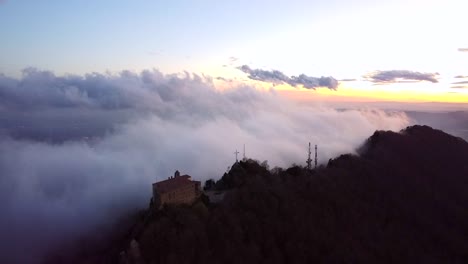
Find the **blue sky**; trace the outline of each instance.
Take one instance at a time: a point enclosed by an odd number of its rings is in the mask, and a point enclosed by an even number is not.
[[[12,76],[20,76],[22,68],[31,67],[52,71],[57,74],[82,74],[92,72],[115,72],[126,70],[138,71],[155,68],[167,73],[175,73],[185,71],[229,78],[244,76],[236,67],[242,65],[268,70],[277,69],[288,75],[333,76],[338,79],[349,78],[360,78],[368,72],[379,70],[403,70],[433,73],[439,73],[440,85],[449,88],[454,75],[468,75],[468,52],[461,52],[457,49],[468,47],[468,35],[464,34],[468,20],[464,12],[468,6],[463,0],[438,1],[434,0],[356,1],[337,0],[327,1],[195,1],[124,1],[120,0],[84,1],[57,1],[5,0],[0,3],[0,34],[2,38],[0,49],[0,72]]]
[[[193,65],[222,58],[227,60],[229,56],[236,56],[237,46],[246,46],[263,36],[269,37],[292,27],[297,20],[306,20],[308,16],[320,16],[320,12],[333,7],[316,5],[304,7],[304,3],[261,1],[256,2],[246,1],[219,4],[219,1],[154,1],[23,1],[9,0],[0,6],[0,32],[5,41],[0,50],[3,72],[13,73],[27,66],[33,66],[61,72],[81,72],[124,69],[129,68],[137,69],[148,67],[155,67],[170,71],[191,70],[198,70]]]

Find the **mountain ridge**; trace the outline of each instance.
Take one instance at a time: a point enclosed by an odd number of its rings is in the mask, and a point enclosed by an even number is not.
[[[220,204],[211,204],[205,198],[190,206],[167,206],[161,210],[149,209],[140,213],[124,239],[126,247],[115,248],[100,255],[89,254],[85,259],[89,263],[105,263],[119,260],[123,263],[307,263],[313,262],[328,263],[347,262],[370,263],[466,263],[468,259],[468,246],[465,241],[468,234],[468,167],[468,142],[427,126],[411,126],[399,132],[377,131],[358,149],[358,155],[346,154],[330,160],[327,165],[312,170],[296,165],[286,169],[278,168],[269,169],[268,164],[251,160],[239,161],[214,184],[219,191],[229,190]],[[50,258],[49,263],[59,262],[84,263],[83,258],[76,256]],[[120,256],[115,256],[115,252],[120,252]]]

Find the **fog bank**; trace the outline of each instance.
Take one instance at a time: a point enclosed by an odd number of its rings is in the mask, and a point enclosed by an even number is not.
[[[0,117],[2,121],[0,147],[0,190],[1,206],[0,231],[2,235],[0,259],[10,262],[35,262],[48,250],[115,218],[131,209],[147,206],[151,193],[151,183],[168,177],[177,169],[199,180],[220,177],[235,160],[234,151],[241,150],[245,143],[247,157],[269,162],[270,166],[287,166],[293,163],[305,164],[308,142],[319,145],[319,163],[324,163],[338,154],[352,152],[377,129],[400,130],[411,122],[403,112],[386,112],[375,109],[345,111],[312,105],[298,104],[281,96],[274,90],[259,90],[253,87],[243,86],[222,90],[216,89],[210,77],[189,74],[165,75],[154,69],[137,73],[125,71],[115,75],[93,74],[82,76],[56,76],[51,72],[27,69],[21,78],[15,79],[0,75]]]

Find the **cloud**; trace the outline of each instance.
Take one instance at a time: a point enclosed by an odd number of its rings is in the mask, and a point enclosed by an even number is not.
[[[460,82],[455,82],[451,84],[468,84],[468,81],[464,81]]]
[[[214,79],[218,80],[231,83],[232,82],[234,81],[231,79],[229,79],[219,76]]]
[[[463,52],[468,52],[468,48],[459,48],[458,51]]]
[[[461,81],[459,82],[454,82],[451,84],[468,84],[468,81]]]
[[[227,63],[221,66],[225,67],[229,67],[227,66],[233,67],[236,63],[237,62],[239,61],[239,58],[232,56],[228,58],[228,63]]]
[[[229,62],[232,63],[233,63],[239,60],[237,57],[232,56],[230,57],[229,58]]]
[[[415,82],[424,81],[428,81],[433,83],[437,83],[439,81],[435,78],[439,73],[423,73],[405,70],[390,70],[388,71],[376,71],[364,76],[363,77],[367,80],[376,83],[392,83],[412,81],[417,81]]]
[[[339,82],[353,82],[358,80],[356,79],[343,79],[339,80]]]
[[[458,89],[463,89],[468,88],[468,81],[460,81],[456,82],[453,82],[451,87],[449,88]],[[462,79],[468,78],[468,76],[458,75],[453,78]]]
[[[281,84],[285,83],[290,85],[296,87],[300,85],[308,89],[315,89],[319,87],[326,87],[335,91],[338,86],[338,82],[335,78],[331,77],[323,77],[323,76],[319,78],[315,77],[311,77],[304,74],[297,76],[292,76],[290,77],[279,71],[275,70],[270,71],[258,69],[251,69],[248,65],[244,65],[237,68],[247,74],[250,79],[266,82],[269,82],[275,84]]]
[[[168,177],[177,169],[199,180],[219,177],[234,160],[233,152],[246,144],[247,156],[261,160],[268,160],[272,166],[286,166],[304,161],[308,141],[319,145],[319,164],[341,153],[351,152],[377,129],[399,130],[410,122],[404,113],[375,110],[338,110],[295,103],[284,98],[274,91],[259,91],[252,87],[241,85],[225,90],[215,89],[211,78],[186,73],[166,75],[156,70],[149,70],[136,73],[125,71],[114,75],[94,73],[82,76],[56,76],[51,72],[28,69],[20,79],[0,76],[0,130],[0,209],[1,259],[6,263],[37,263],[46,252],[104,225],[108,225],[125,212],[147,206],[151,193],[151,183]]]

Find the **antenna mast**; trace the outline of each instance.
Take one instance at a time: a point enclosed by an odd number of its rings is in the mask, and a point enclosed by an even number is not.
[[[317,145],[315,145],[315,170],[317,167]]]
[[[312,161],[311,158],[311,143],[309,142],[308,154],[307,165],[307,169],[310,170],[311,168]]]
[[[245,143],[243,146],[243,159],[245,162],[246,158],[245,147]]]

